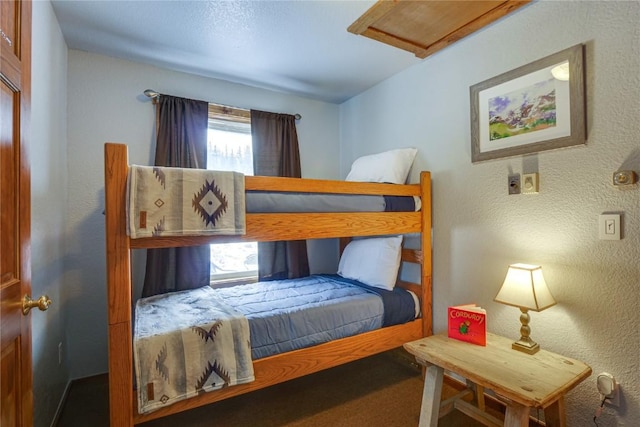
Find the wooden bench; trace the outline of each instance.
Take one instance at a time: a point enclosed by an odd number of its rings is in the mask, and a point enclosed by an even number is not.
[[[532,355],[511,349],[512,340],[487,333],[487,346],[480,346],[448,338],[446,334],[427,337],[404,344],[404,348],[415,357],[418,362],[426,367],[426,371],[419,427],[436,427],[440,416],[453,409],[459,410],[487,426],[528,427],[531,408],[544,409],[546,427],[566,427],[564,395],[591,374],[591,368],[582,362],[544,350]],[[465,378],[475,394],[475,405],[461,399],[469,394],[467,390],[441,403],[443,375],[445,370]],[[505,422],[484,411],[484,388],[493,391],[498,399],[506,405]]]

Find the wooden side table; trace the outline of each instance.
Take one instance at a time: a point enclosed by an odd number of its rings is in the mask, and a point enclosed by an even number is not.
[[[513,427],[525,427],[529,425],[529,415],[532,407],[544,410],[546,427],[566,427],[564,395],[591,374],[591,368],[582,362],[543,350],[533,355],[511,349],[512,340],[496,335],[487,333],[487,346],[480,346],[448,338],[446,334],[432,336],[404,344],[404,348],[416,358],[417,362],[427,367],[423,395],[419,427],[437,427],[440,412],[443,372],[447,370],[463,377],[478,387],[478,407],[458,399],[452,403],[454,407],[489,426],[502,425],[502,421],[484,412],[482,390],[486,388],[492,390],[506,405],[504,426]],[[444,402],[441,404],[451,406],[452,402]]]

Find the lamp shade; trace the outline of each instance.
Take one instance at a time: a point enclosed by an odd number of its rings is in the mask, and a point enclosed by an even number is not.
[[[503,285],[494,300],[501,303],[538,312],[557,304],[549,290],[543,276],[541,266],[522,264],[513,264],[509,266]]]

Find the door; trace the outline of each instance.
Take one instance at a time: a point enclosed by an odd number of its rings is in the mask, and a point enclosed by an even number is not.
[[[1,0],[0,5],[0,219],[0,339],[1,343],[0,390],[0,423],[1,427],[32,426],[33,422],[30,314],[23,315],[22,306],[23,297],[30,294],[30,171],[27,147],[30,101],[31,28],[31,2]]]

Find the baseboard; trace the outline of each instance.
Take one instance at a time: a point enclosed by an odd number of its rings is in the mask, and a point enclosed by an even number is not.
[[[73,379],[68,381],[66,386],[51,423],[51,427],[56,427],[58,424],[69,395],[71,388],[73,384],[81,383],[87,381],[95,381],[99,377],[104,376],[109,374],[105,373],[103,374],[99,374],[87,377]]]
[[[61,398],[57,407],[52,421],[50,426],[55,427],[57,426],[63,409],[65,404],[72,384],[72,380],[69,380],[66,385]]]

